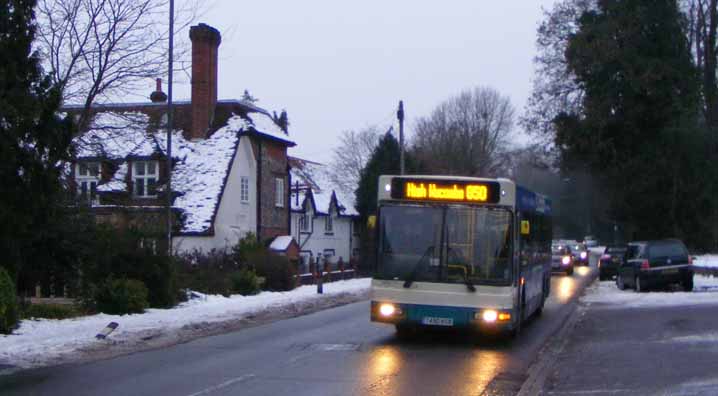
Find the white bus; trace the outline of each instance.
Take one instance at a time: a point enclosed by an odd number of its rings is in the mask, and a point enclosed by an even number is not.
[[[552,237],[551,203],[548,198],[518,186],[510,180],[443,176],[381,176],[379,181],[377,224],[377,265],[373,275],[371,295],[371,320],[395,325],[400,334],[418,326],[440,326],[469,327],[492,332],[518,333],[524,319],[541,312],[550,290],[551,243]]]

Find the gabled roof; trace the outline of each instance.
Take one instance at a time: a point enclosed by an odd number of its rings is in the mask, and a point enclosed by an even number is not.
[[[355,208],[353,196],[349,196],[345,194],[331,182],[326,166],[318,163],[294,157],[289,157],[291,169],[292,191],[291,200],[292,210],[296,212],[303,212],[306,204],[311,204],[317,214],[328,215],[334,204],[339,215],[350,216],[359,215]]]
[[[194,141],[186,140],[181,130],[175,130],[172,134],[172,155],[174,162],[172,173],[172,189],[176,196],[172,206],[181,211],[183,220],[180,233],[190,235],[206,235],[212,233],[212,227],[241,136],[256,136],[261,139],[269,139],[290,146],[295,145],[267,112],[253,105],[246,107],[247,113],[241,115],[231,114],[224,124],[207,138]],[[76,156],[78,160],[108,160],[117,164],[117,170],[110,180],[100,184],[96,190],[101,194],[108,193],[129,192],[126,179],[129,161],[150,158],[166,158],[166,131],[153,129],[151,117],[141,111],[145,106],[157,110],[157,104],[120,104],[98,106],[88,131],[75,138]]]

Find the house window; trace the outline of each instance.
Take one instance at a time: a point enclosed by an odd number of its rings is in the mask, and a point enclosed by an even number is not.
[[[250,202],[249,201],[249,178],[244,176],[242,176],[240,180],[240,201],[244,203]]]
[[[309,232],[310,230],[310,225],[311,219],[309,215],[304,214],[300,217],[299,218],[298,223],[298,227],[301,233],[302,232]]]
[[[156,197],[156,188],[159,172],[158,166],[156,161],[137,161],[139,162],[134,162],[133,175],[132,174],[134,190],[134,195],[138,197]]]
[[[76,173],[76,179],[78,194],[82,199],[85,199],[92,203],[96,198],[96,188],[100,178],[100,163],[96,162],[82,162],[77,164]]]
[[[284,207],[285,196],[284,195],[284,179],[282,178],[275,178],[275,206],[278,207]]]
[[[332,215],[325,217],[325,233],[329,234],[333,233],[333,220],[331,216]]]

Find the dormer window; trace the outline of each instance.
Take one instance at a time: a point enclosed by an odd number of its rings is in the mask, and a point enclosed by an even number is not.
[[[133,169],[132,176],[134,189],[133,192],[136,197],[144,197],[142,198],[156,197],[156,187],[159,176],[159,171],[157,161],[138,161],[133,163]]]
[[[311,220],[310,215],[306,214],[303,214],[299,219],[299,228],[300,232],[309,232],[310,230],[310,226]]]
[[[96,199],[96,190],[100,177],[100,162],[81,162],[76,165],[76,172],[75,176],[77,187],[78,196],[91,203]]]

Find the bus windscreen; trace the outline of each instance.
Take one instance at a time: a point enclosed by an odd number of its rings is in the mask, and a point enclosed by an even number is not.
[[[505,209],[485,207],[452,207],[383,205],[381,209],[380,224],[380,254],[377,278],[386,279],[425,282],[488,284],[503,284],[511,282],[511,212]]]

